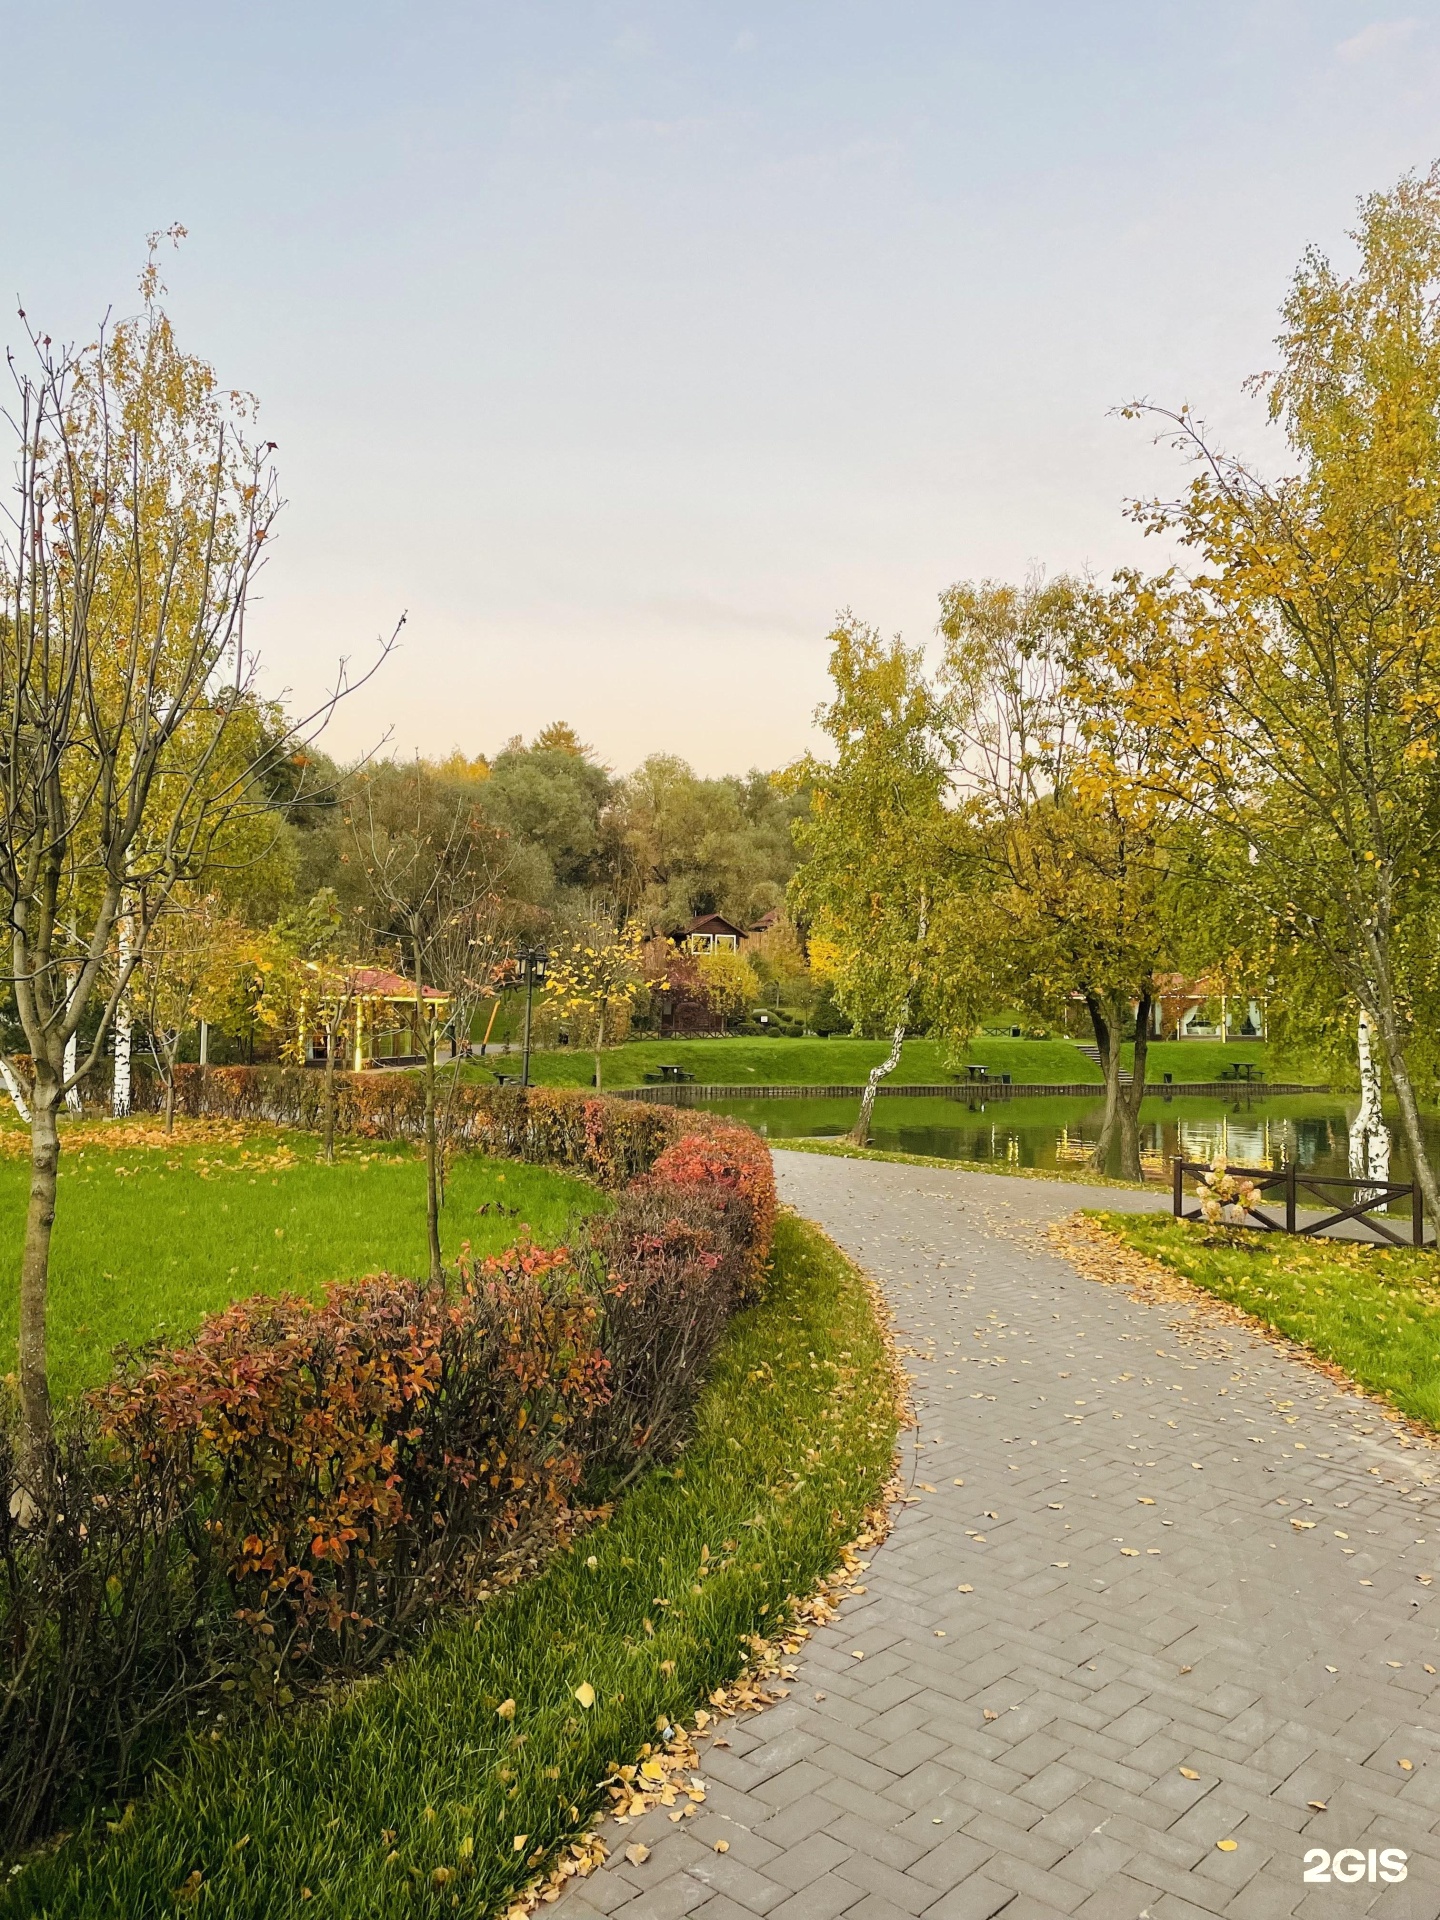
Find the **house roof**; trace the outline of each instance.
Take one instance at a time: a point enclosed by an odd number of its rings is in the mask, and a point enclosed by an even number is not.
[[[415,983],[386,968],[373,966],[352,966],[340,963],[323,969],[330,978],[342,981],[357,997],[414,1002],[416,998]],[[425,1001],[447,1002],[451,997],[449,993],[427,985],[421,990]],[[317,974],[323,970],[318,967],[312,967]]]
[[[744,930],[719,915],[714,913],[696,917],[683,930],[683,934],[687,936],[696,933],[707,934],[727,934],[742,938]]]

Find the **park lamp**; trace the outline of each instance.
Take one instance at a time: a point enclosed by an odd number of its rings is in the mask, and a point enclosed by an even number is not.
[[[517,956],[521,969],[521,976],[526,989],[526,998],[523,1037],[521,1086],[527,1088],[530,1083],[531,1031],[534,985],[544,983],[549,956],[545,949],[538,947],[521,949]]]

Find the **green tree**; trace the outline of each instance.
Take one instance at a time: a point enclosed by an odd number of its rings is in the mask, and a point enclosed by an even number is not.
[[[1172,642],[1163,654],[1123,658],[1135,724],[1168,730],[1171,759],[1238,892],[1273,923],[1278,941],[1306,946],[1324,977],[1370,1019],[1390,1076],[1417,1182],[1433,1218],[1440,1194],[1421,1125],[1412,1061],[1435,1008],[1426,1005],[1426,958],[1432,950],[1440,821],[1440,166],[1362,201],[1354,271],[1343,275],[1313,249],[1301,261],[1284,306],[1278,370],[1259,381],[1295,469],[1273,481],[1214,448],[1188,411],[1162,415],[1197,467],[1184,499],[1136,509],[1149,527],[1179,537],[1194,557],[1194,578],[1168,611]]]
[[[788,772],[788,783],[811,796],[810,810],[795,833],[803,861],[789,887],[794,909],[829,948],[835,997],[855,1021],[883,1027],[892,1035],[889,1053],[869,1075],[852,1137],[859,1145],[867,1142],[879,1083],[897,1066],[905,1035],[932,991],[937,885],[943,887],[951,861],[951,836],[943,801],[947,789],[949,749],[944,723],[923,673],[922,650],[891,642],[847,613],[830,636],[833,697],[817,714],[834,747],[833,761],[807,757]]]

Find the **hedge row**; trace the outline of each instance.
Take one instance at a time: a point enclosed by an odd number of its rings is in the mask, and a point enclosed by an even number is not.
[[[470,1600],[505,1565],[526,1565],[565,1524],[576,1501],[593,1504],[678,1444],[707,1362],[734,1306],[759,1294],[776,1208],[768,1151],[751,1131],[731,1122],[558,1090],[480,1090],[467,1108],[468,1138],[525,1160],[549,1159],[621,1188],[614,1206],[567,1249],[519,1246],[478,1266],[465,1262],[440,1286],[386,1275],[330,1289],[321,1304],[262,1296],[209,1319],[188,1346],[146,1354],[83,1403],[56,1449],[54,1495],[38,1524],[22,1528],[10,1514],[16,1474],[11,1431],[0,1427],[0,1843],[12,1852],[136,1785],[188,1725],[220,1728],[241,1709],[284,1707],[303,1692],[376,1666],[438,1609]],[[197,1093],[200,1112],[237,1111],[300,1119],[316,1076],[279,1069],[210,1069]],[[409,1133],[412,1114],[400,1076],[346,1076],[347,1124]]]

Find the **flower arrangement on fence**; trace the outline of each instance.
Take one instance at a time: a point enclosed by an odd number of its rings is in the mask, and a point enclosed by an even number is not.
[[[736,1305],[759,1297],[777,1208],[768,1149],[738,1123],[564,1090],[472,1089],[466,1138],[490,1151],[576,1170],[617,1191],[615,1205],[567,1249],[519,1245],[479,1264],[465,1257],[444,1286],[386,1275],[330,1288],[321,1303],[260,1297],[209,1318],[186,1345],[143,1353],[82,1406],[54,1463],[59,1496],[37,1528],[12,1517],[13,1428],[0,1418],[0,1630],[16,1680],[0,1692],[0,1846],[27,1845],[103,1793],[123,1793],[197,1716],[224,1717],[248,1696],[284,1706],[299,1690],[372,1667],[437,1608],[462,1602],[506,1565],[522,1567],[567,1526],[576,1492],[597,1499],[676,1447],[714,1347]],[[213,1115],[305,1122],[315,1077],[295,1068],[181,1071],[181,1107]],[[408,1075],[348,1075],[342,1119],[357,1132],[405,1137],[420,1116]]]
[[[1254,1181],[1228,1167],[1222,1154],[1201,1177],[1197,1190],[1202,1217],[1212,1225],[1239,1224],[1260,1199],[1260,1189]],[[1228,1222],[1226,1209],[1231,1210]]]

